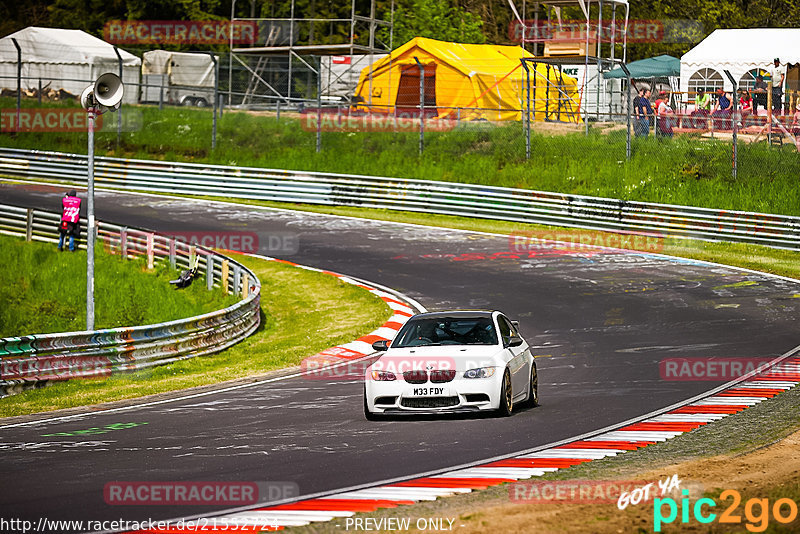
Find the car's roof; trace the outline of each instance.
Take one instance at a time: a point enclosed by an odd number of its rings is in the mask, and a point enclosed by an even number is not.
[[[469,317],[492,317],[495,311],[485,310],[454,310],[448,311],[429,312],[418,314],[412,317],[412,319],[421,318],[436,318],[453,317],[457,318],[460,317],[464,318]]]

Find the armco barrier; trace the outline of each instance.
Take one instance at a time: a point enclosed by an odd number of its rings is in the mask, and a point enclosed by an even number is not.
[[[670,205],[469,184],[367,176],[127,159],[96,157],[95,179],[98,186],[107,188],[288,202],[355,206],[485,218],[508,221],[601,230],[660,234],[664,236],[741,242],[793,249],[800,249],[800,218],[787,216]],[[72,184],[86,184],[87,156],[73,154],[0,148],[0,174],[33,179],[50,179]]]
[[[197,273],[205,273],[208,287],[221,286],[227,291],[242,295],[242,300],[225,309],[194,317],[151,325],[116,328],[86,332],[72,332],[25,336],[0,339],[0,397],[49,381],[103,376],[122,371],[136,370],[220,351],[244,339],[260,325],[260,282],[254,273],[236,261],[207,249],[154,233],[98,222],[98,241],[117,253],[130,257],[140,254],[147,255],[151,266],[156,253],[168,257],[173,266],[187,267],[197,258],[200,266]],[[58,214],[0,204],[0,233],[25,235],[27,240],[57,242]],[[147,246],[133,246],[144,241]]]

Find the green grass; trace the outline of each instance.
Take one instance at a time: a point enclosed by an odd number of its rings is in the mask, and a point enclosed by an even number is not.
[[[99,155],[361,174],[463,182],[717,208],[800,215],[800,192],[795,184],[800,171],[800,156],[793,146],[767,147],[765,143],[739,144],[739,179],[731,178],[731,144],[718,140],[701,140],[681,137],[670,140],[634,139],[631,162],[626,162],[624,131],[603,132],[593,128],[588,138],[581,132],[560,135],[532,134],[530,161],[525,161],[525,143],[520,123],[496,126],[486,123],[465,123],[451,131],[426,133],[424,156],[418,157],[418,134],[414,132],[323,132],[322,152],[315,153],[315,132],[304,130],[304,122],[283,115],[278,122],[274,117],[226,111],[219,122],[217,149],[211,151],[211,111],[177,107],[127,106],[128,111],[141,112],[144,129],[123,133],[121,146],[116,147],[116,131],[98,133],[96,146]],[[0,142],[4,146],[86,153],[86,134],[66,133],[23,133],[3,135]],[[3,108],[13,108],[13,99],[0,99]],[[104,120],[113,122],[115,116],[108,114]]]
[[[335,277],[274,262],[236,256],[238,260],[253,270],[262,282],[262,326],[250,337],[227,350],[214,355],[195,358],[134,373],[115,375],[107,378],[69,381],[41,389],[28,391],[0,400],[0,416],[4,417],[133,398],[260,375],[268,371],[299,365],[303,359],[331,346],[351,341],[380,326],[391,314],[385,303],[364,289],[342,282]]]
[[[86,251],[59,252],[54,244],[35,242],[26,243],[22,238],[0,236],[0,300],[0,337],[84,330],[86,325]],[[157,323],[199,315],[230,306],[237,301],[237,297],[224,295],[221,290],[207,291],[203,280],[177,292],[168,282],[177,277],[178,271],[171,269],[166,262],[158,263],[153,271],[148,272],[141,261],[124,261],[119,257],[107,253],[99,246],[96,250],[95,271],[95,327],[99,329]]]

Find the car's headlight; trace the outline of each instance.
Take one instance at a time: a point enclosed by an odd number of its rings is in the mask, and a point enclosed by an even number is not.
[[[495,372],[496,368],[494,367],[483,367],[481,368],[471,369],[466,371],[462,377],[469,379],[486,378],[493,376]]]
[[[395,374],[391,372],[387,371],[371,371],[371,376],[372,380],[377,381],[394,381],[398,379]]]

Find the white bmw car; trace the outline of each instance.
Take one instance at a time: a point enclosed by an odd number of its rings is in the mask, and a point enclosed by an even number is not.
[[[386,352],[368,368],[365,375],[364,410],[367,419],[373,419],[380,414],[496,411],[499,415],[509,416],[517,403],[538,405],[538,377],[535,361],[527,343],[519,334],[517,324],[498,311],[450,311],[418,314],[408,320],[392,341],[378,341],[373,344],[374,350]]]

